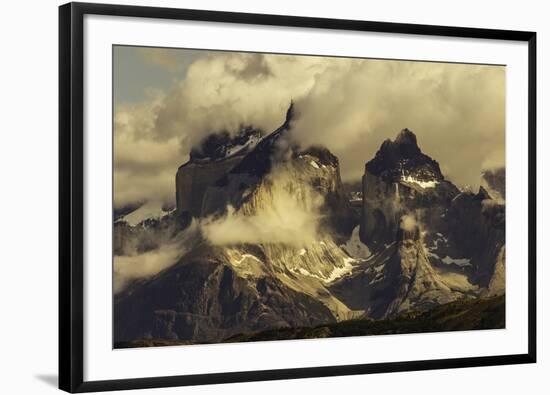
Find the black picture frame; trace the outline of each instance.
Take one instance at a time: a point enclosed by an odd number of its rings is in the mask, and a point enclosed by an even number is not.
[[[69,392],[85,392],[256,381],[393,372],[531,363],[536,362],[536,38],[536,32],[486,29],[348,20],[166,8],[82,3],[69,3],[59,7],[59,388]],[[86,14],[248,24],[290,27],[298,27],[454,37],[528,42],[528,228],[529,234],[528,249],[528,352],[523,354],[366,364],[288,369],[138,378],[101,381],[84,381],[83,320],[83,238],[84,230],[83,159],[84,147],[83,124],[83,19]]]

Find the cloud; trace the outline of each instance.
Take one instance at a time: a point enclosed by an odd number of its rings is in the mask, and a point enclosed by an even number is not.
[[[114,128],[114,193],[115,207],[120,208],[136,202],[155,201],[170,203],[174,202],[174,181],[176,168],[188,157],[180,151],[180,140],[176,137],[166,140],[160,141],[154,137],[155,130],[154,121],[159,108],[164,99],[163,95],[157,93],[144,103],[118,105],[115,115]]]
[[[251,81],[264,78],[268,78],[274,76],[268,62],[266,61],[266,57],[261,54],[253,53],[249,54],[240,54],[232,56],[229,61],[226,62],[225,66],[225,70],[237,77],[239,79],[246,81]]]
[[[214,245],[226,245],[246,243],[260,244],[271,243],[280,243],[297,246],[302,246],[310,243],[318,239],[318,227],[321,216],[320,209],[323,203],[323,199],[321,195],[307,185],[296,184],[288,173],[281,169],[276,169],[263,182],[262,186],[255,191],[256,195],[250,200],[254,207],[244,207],[237,211],[233,207],[229,206],[226,214],[220,218],[208,218],[201,223],[202,233],[207,240]]]
[[[411,232],[415,230],[417,226],[417,222],[413,215],[404,215],[401,217],[400,224],[400,228],[408,232]]]
[[[134,250],[129,252],[125,255],[115,255],[113,264],[114,266],[114,289],[116,294],[127,286],[128,282],[133,280],[151,277],[173,265],[195,245],[197,238],[200,234],[199,229],[199,225],[197,221],[193,221],[186,229],[170,239],[165,239],[161,234],[156,241],[159,245],[157,248],[140,254]]]
[[[181,255],[180,251],[176,243],[155,250],[149,251],[140,255],[130,256],[114,256],[114,283],[115,293],[120,292],[127,285],[128,281],[136,279],[149,277],[174,264]]]
[[[243,125],[252,125],[268,132],[282,124],[290,100],[294,99],[299,117],[293,124],[293,138],[305,146],[312,144],[327,146],[340,159],[342,179],[357,180],[363,174],[365,162],[371,159],[385,138],[394,138],[401,129],[407,127],[416,133],[421,149],[438,161],[445,176],[460,185],[471,185],[476,190],[482,168],[503,166],[505,155],[505,67],[437,63],[300,56],[209,52],[190,65],[184,78],[176,82],[168,93],[151,95],[149,100],[133,107],[119,106],[115,107],[115,200],[117,205],[151,194],[153,198],[174,199],[174,177],[178,166],[187,160],[190,148],[210,133],[224,130],[234,134]]]

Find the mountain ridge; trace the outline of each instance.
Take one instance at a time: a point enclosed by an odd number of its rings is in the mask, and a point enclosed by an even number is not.
[[[157,223],[186,221],[175,233],[195,223],[197,235],[189,238],[194,244],[180,248],[189,249],[175,263],[149,278],[133,282],[115,297],[115,343],[148,338],[187,342],[218,342],[241,333],[255,332],[278,327],[310,327],[357,318],[390,319],[411,312],[422,313],[453,302],[503,294],[505,266],[503,200],[496,200],[483,186],[477,194],[462,192],[444,177],[437,162],[422,152],[413,131],[404,128],[393,140],[384,141],[373,159],[366,163],[362,182],[361,207],[357,209],[341,181],[338,158],[324,146],[300,147],[290,137],[295,110],[291,103],[282,126],[256,140],[257,130],[250,126],[235,139],[225,136],[205,140],[200,150],[195,150],[187,163],[179,167],[176,176],[176,211],[159,219]],[[314,226],[308,225],[290,238],[273,239],[281,230],[271,233],[270,226],[296,231],[288,220],[294,216],[314,219]],[[249,227],[249,242],[237,242],[231,234],[237,225]],[[131,244],[131,231],[118,234],[118,245]]]

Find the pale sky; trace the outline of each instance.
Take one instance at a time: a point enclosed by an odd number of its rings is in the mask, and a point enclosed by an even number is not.
[[[157,90],[168,91],[174,82],[184,77],[190,64],[200,57],[204,51],[136,47],[128,46],[115,46],[114,51],[114,97],[116,103],[135,103],[146,99],[148,90]]]
[[[224,130],[235,132],[241,124],[254,125],[269,133],[282,123],[289,103],[294,100],[299,115],[293,126],[293,138],[302,145],[320,144],[326,146],[340,159],[342,179],[358,180],[363,172],[365,163],[373,157],[383,140],[394,138],[403,127],[413,130],[423,151],[439,162],[444,176],[457,184],[478,187],[481,170],[505,165],[505,67],[439,63],[262,54],[116,46],[114,50],[115,146],[115,206],[119,207],[133,202],[154,200],[169,202],[174,200],[174,178],[177,167],[187,160],[190,147],[211,132]]]

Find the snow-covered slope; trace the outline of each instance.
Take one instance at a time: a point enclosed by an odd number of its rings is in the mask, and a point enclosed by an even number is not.
[[[165,210],[162,202],[151,201],[142,205],[135,210],[130,213],[123,216],[119,218],[116,222],[125,222],[131,226],[135,226],[147,220],[153,219],[154,220],[159,220],[164,217],[174,212],[174,209],[170,210]]]

